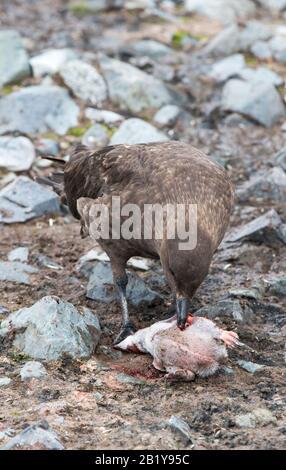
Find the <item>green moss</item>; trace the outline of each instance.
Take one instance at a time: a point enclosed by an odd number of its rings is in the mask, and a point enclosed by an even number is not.
[[[42,133],[41,134],[41,138],[46,139],[54,140],[57,141],[59,140],[59,136],[56,134],[50,131]]]
[[[106,125],[102,123],[100,125],[106,132],[110,140],[114,134],[117,130],[117,128],[115,127],[109,127]]]
[[[87,130],[89,128],[87,127],[72,127],[74,128],[70,128],[68,132],[68,135],[79,138],[83,136]]]
[[[253,64],[253,66],[258,64],[258,60],[257,59],[254,55],[250,53],[247,53],[243,56],[245,57],[245,61],[247,65],[252,66]]]
[[[17,362],[30,361],[32,358],[29,356],[19,351],[15,350],[11,350],[8,354],[9,358]]]
[[[4,86],[1,90],[1,94],[4,96],[11,94],[14,90],[12,85],[8,85]]]
[[[108,127],[107,132],[109,139],[111,139],[113,135],[114,135],[117,130],[117,128],[115,127],[111,127],[113,128],[109,128]]]
[[[172,39],[172,43],[173,47],[177,47],[178,48],[182,47],[182,43],[184,39],[190,37],[188,32],[183,31],[177,31],[173,34]]]
[[[205,40],[209,37],[203,35],[199,35],[191,34],[191,33],[184,30],[179,30],[175,32],[172,37],[172,43],[173,47],[177,48],[181,48],[183,45],[183,43],[184,39],[188,38],[193,39],[197,41]]]
[[[190,23],[191,17],[188,15],[183,15],[183,14],[179,16],[179,20],[185,23]],[[180,11],[177,12],[180,13]]]
[[[84,1],[77,1],[79,2],[74,2],[69,5],[69,10],[73,13],[79,16],[90,15],[98,13],[101,10],[94,7],[93,7]]]

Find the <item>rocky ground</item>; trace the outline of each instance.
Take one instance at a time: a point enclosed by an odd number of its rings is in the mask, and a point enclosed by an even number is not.
[[[286,295],[286,116],[284,99],[286,70],[286,0],[163,1],[33,0],[2,0],[0,7],[0,286],[0,398],[0,444],[3,448],[138,449],[285,449],[286,419],[285,377]],[[171,384],[153,367],[148,356],[119,353],[111,345],[120,325],[120,311],[114,296],[108,261],[91,241],[80,239],[78,225],[50,191],[34,182],[33,177],[49,173],[52,164],[39,156],[67,156],[73,143],[82,141],[95,149],[113,143],[147,142],[168,139],[190,142],[224,165],[237,188],[236,204],[229,231],[215,257],[209,274],[192,301],[192,312],[210,317],[223,327],[235,330],[247,347],[231,352],[227,366],[217,376],[188,383]],[[132,286],[129,293],[132,317],[138,328],[165,317],[172,303],[159,264],[134,259],[130,267]]]

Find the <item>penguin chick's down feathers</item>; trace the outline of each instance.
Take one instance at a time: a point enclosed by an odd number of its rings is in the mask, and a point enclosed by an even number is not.
[[[153,358],[153,364],[155,368],[168,373],[167,378],[182,379],[188,381],[193,380],[196,375],[203,377],[207,377],[214,374],[225,361],[227,357],[227,346],[231,348],[241,345],[235,332],[222,330],[211,321],[202,317],[194,317],[189,316],[187,320],[188,326],[184,331],[180,331],[176,326],[176,317],[155,323],[149,327],[139,330],[134,334],[129,336],[115,347],[124,351],[149,353]]]

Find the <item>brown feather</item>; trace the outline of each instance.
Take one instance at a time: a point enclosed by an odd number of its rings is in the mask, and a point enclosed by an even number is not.
[[[186,253],[178,251],[178,240],[166,240],[159,244],[154,240],[117,240],[99,241],[113,261],[113,265],[126,262],[131,256],[140,255],[160,258],[166,275],[172,287],[191,297],[208,272],[212,256],[222,239],[228,224],[234,196],[233,188],[225,170],[200,151],[189,145],[177,141],[145,144],[108,146],[94,153],[82,145],[74,150],[70,160],[64,167],[63,184],[63,194],[72,213],[76,218],[80,218],[84,211],[78,212],[77,201],[81,198],[87,198],[83,205],[89,201],[99,199],[108,203],[113,195],[119,195],[124,203],[134,203],[138,205],[160,203],[181,203],[198,205],[198,243],[195,249]],[[82,219],[82,227],[86,223]]]

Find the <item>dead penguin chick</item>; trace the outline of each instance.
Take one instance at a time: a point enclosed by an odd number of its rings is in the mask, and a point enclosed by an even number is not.
[[[226,346],[232,348],[240,344],[236,332],[222,330],[211,321],[205,318],[188,316],[188,327],[182,331],[176,327],[176,316],[167,320],[158,322],[149,327],[142,329],[131,335],[117,345],[117,348],[127,351],[148,353],[152,355],[153,359],[153,365],[156,369],[167,372],[167,378],[189,381],[194,379],[196,375],[203,377],[207,377],[214,374],[227,357],[227,351]]]

